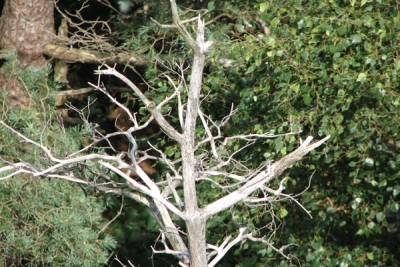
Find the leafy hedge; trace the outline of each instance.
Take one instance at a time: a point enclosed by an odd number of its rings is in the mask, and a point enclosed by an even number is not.
[[[288,176],[286,193],[299,194],[309,189],[298,197],[305,208],[311,211],[312,219],[294,203],[284,201],[276,203],[269,209],[241,206],[210,219],[208,241],[223,237],[228,232],[237,231],[239,225],[247,225],[261,236],[270,232],[271,223],[281,226],[273,239],[276,245],[291,244],[286,251],[294,256],[290,263],[262,244],[246,242],[225,258],[224,266],[285,266],[289,265],[314,266],[395,266],[399,264],[399,232],[390,232],[386,218],[389,210],[399,213],[400,130],[399,59],[400,27],[399,6],[393,1],[352,0],[332,1],[301,0],[271,1],[204,1],[202,8],[207,9],[206,22],[217,18],[208,27],[207,35],[214,43],[208,56],[210,62],[208,71],[204,77],[203,91],[205,96],[202,109],[214,119],[222,119],[230,110],[232,103],[239,111],[225,130],[226,135],[244,133],[281,133],[302,129],[301,135],[258,141],[254,146],[237,155],[251,167],[286,154],[299,145],[298,138],[310,135],[319,138],[328,134],[332,136],[324,149],[312,153],[284,175]],[[152,23],[144,23],[136,32],[135,38],[126,38],[126,45],[137,51],[148,49],[149,60],[159,53],[169,54],[165,63],[174,56],[190,58],[190,54],[181,39],[166,31],[157,31]],[[159,73],[169,71],[164,67],[155,64],[147,69],[146,76],[156,89],[146,92],[152,99],[164,99],[169,93],[169,86]],[[220,196],[212,187],[198,183],[200,199],[205,203]],[[162,4],[150,8],[151,15],[164,23],[169,21],[168,13],[158,12]],[[172,144],[167,148],[171,157],[180,155]],[[270,35],[264,35],[260,21],[266,22]],[[162,38],[158,42],[151,36],[155,33]],[[189,6],[189,1],[182,1],[182,7]],[[232,150],[236,149],[240,143],[233,143]],[[158,145],[169,145],[161,140]],[[243,216],[232,216],[240,211]],[[174,114],[172,106],[169,111]]]
[[[289,178],[286,190],[296,195],[307,187],[312,173],[311,186],[300,198],[304,206],[312,211],[313,219],[307,218],[307,214],[292,203],[275,204],[277,210],[285,210],[281,228],[275,238],[277,244],[293,243],[300,245],[287,248],[299,259],[293,259],[292,264],[307,266],[394,266],[399,264],[398,233],[391,233],[385,218],[385,209],[399,212],[400,136],[400,104],[398,72],[400,68],[399,47],[400,40],[399,7],[392,1],[304,1],[260,2],[254,4],[263,20],[267,21],[271,34],[266,36],[244,33],[241,41],[227,42],[225,46],[214,45],[214,60],[225,56],[235,61],[231,67],[214,71],[207,76],[205,90],[223,99],[225,103],[236,102],[240,110],[229,131],[262,132],[272,131],[280,134],[291,128],[303,128],[302,138],[308,135],[322,137],[328,134],[333,135],[323,151],[313,153],[286,174]],[[245,155],[255,163],[284,155],[299,144],[293,136],[261,142]],[[240,255],[252,258],[257,250],[260,256],[256,266],[285,264],[278,258],[274,258],[274,253],[256,244],[235,251]],[[250,266],[247,260],[239,260],[235,266]],[[249,213],[262,215],[264,210],[255,209]],[[259,215],[255,215],[252,221],[259,221]],[[285,22],[280,18],[289,18]]]

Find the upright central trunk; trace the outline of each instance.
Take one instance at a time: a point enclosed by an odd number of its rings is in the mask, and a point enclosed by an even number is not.
[[[190,263],[191,263],[190,267],[207,267],[206,241],[205,237],[206,233],[206,219],[199,216],[195,216],[194,218],[189,218],[186,221],[186,225],[189,244],[190,258]]]
[[[191,267],[207,267],[206,238],[206,216],[203,215],[197,204],[196,182],[197,174],[195,152],[196,126],[196,121],[198,116],[199,102],[205,58],[205,54],[207,50],[204,40],[204,24],[200,18],[197,19],[198,25],[197,29],[196,40],[193,39],[179,18],[178,12],[175,1],[171,0],[171,8],[173,16],[173,20],[178,30],[194,52],[190,83],[188,91],[188,99],[186,109],[186,114],[182,136],[184,141],[180,142],[182,158],[182,169],[183,185],[185,208],[185,216],[186,228],[189,244],[190,261]]]
[[[183,185],[185,206],[185,210],[187,219],[185,220],[187,233],[189,244],[188,243],[191,267],[203,267],[207,266],[206,243],[205,237],[206,231],[206,218],[201,213],[198,207],[197,202],[195,179],[196,173],[195,165],[196,165],[193,145],[187,144],[182,147],[183,169]]]

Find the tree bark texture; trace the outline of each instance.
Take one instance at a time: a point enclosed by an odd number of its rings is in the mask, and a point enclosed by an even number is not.
[[[206,218],[200,214],[200,211],[197,211],[192,218],[189,218],[185,221],[187,230],[186,228],[188,238],[190,257],[190,261],[191,267],[207,267],[207,263],[206,240]]]
[[[99,64],[104,62],[107,64],[126,64],[128,63],[135,66],[146,66],[146,61],[138,56],[126,53],[125,54],[121,53],[116,55],[109,53],[96,51],[92,50],[73,48],[48,43],[43,49],[43,54],[59,59],[64,60],[68,62],[80,62],[92,64]]]
[[[194,52],[194,58],[192,67],[190,84],[188,92],[187,109],[183,133],[185,141],[181,146],[182,160],[183,188],[186,213],[186,217],[185,221],[189,245],[191,267],[207,267],[206,234],[206,218],[201,212],[198,206],[197,201],[196,185],[195,181],[197,176],[196,172],[195,149],[196,125],[196,121],[198,117],[199,102],[205,58],[207,49],[203,49],[204,45],[204,24],[199,17],[196,37],[196,41],[190,36],[179,19],[174,1],[171,1],[172,10],[174,21],[178,28],[181,34],[191,47]]]
[[[23,68],[30,66],[35,66],[40,67],[45,65],[46,61],[42,54],[43,47],[48,43],[52,42],[55,33],[54,26],[54,5],[52,0],[36,0],[32,1],[22,0],[6,0],[0,20],[0,48],[7,48],[11,47],[17,50],[20,63]]]

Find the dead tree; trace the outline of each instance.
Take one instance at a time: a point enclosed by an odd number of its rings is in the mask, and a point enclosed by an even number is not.
[[[178,31],[194,52],[190,83],[186,86],[182,68],[179,81],[175,81],[170,77],[166,77],[174,89],[172,94],[157,105],[146,97],[132,82],[112,67],[105,65],[96,72],[100,75],[114,75],[126,83],[140,99],[150,114],[148,121],[141,123],[126,109],[134,125],[122,134],[126,135],[132,147],[127,153],[114,156],[93,153],[82,154],[101,140],[107,140],[109,136],[102,136],[98,133],[98,139],[86,147],[64,158],[55,157],[50,149],[16,131],[2,121],[0,123],[25,141],[41,149],[47,157],[50,167],[39,169],[26,162],[19,162],[0,168],[0,174],[4,173],[0,180],[9,179],[19,174],[23,173],[38,177],[60,178],[91,187],[104,192],[129,197],[148,206],[160,224],[161,241],[164,246],[163,250],[152,249],[156,253],[169,253],[178,257],[182,266],[191,266],[195,267],[214,266],[232,246],[246,239],[264,243],[285,257],[290,258],[285,254],[284,247],[277,248],[266,238],[257,237],[246,227],[240,228],[236,237],[229,236],[217,245],[206,243],[206,221],[212,216],[232,207],[239,202],[269,204],[269,200],[281,197],[292,198],[284,192],[284,179],[279,180],[278,188],[270,188],[271,181],[279,178],[283,171],[300,160],[306,154],[328,140],[329,136],[311,144],[312,136],[300,142],[300,146],[294,151],[280,159],[266,163],[251,171],[245,168],[240,171],[227,171],[232,164],[242,164],[235,157],[244,147],[223,157],[221,151],[230,151],[229,144],[231,140],[245,140],[250,146],[257,138],[271,138],[282,136],[268,133],[231,136],[225,138],[220,131],[237,111],[232,108],[229,114],[219,122],[213,121],[211,117],[203,114],[200,108],[202,77],[206,53],[212,42],[204,40],[204,22],[198,17],[184,21],[180,20],[175,0],[171,0],[173,25],[164,25],[154,22],[161,27]],[[172,160],[162,151],[152,146],[159,155],[157,159],[170,168],[163,176],[164,182],[155,183],[138,165],[143,158],[152,157],[145,152],[140,151],[132,134],[148,126],[152,120],[156,121],[167,136],[179,145],[181,156],[180,160]],[[99,165],[117,174],[124,179],[130,190],[111,180],[88,181],[72,173],[66,174],[62,171],[82,162]],[[230,184],[232,189],[219,199],[204,206],[199,206],[196,188],[196,181],[205,180],[224,190],[228,186],[220,184],[212,177],[223,175]],[[172,127],[160,109],[173,99],[177,99],[178,105],[177,109],[181,132]],[[103,92],[122,109],[127,108],[116,101],[99,82],[94,88]],[[171,214],[176,215],[186,223],[185,230],[178,230]],[[197,22],[196,38],[192,37],[184,24]],[[141,178],[139,183],[120,169],[128,169],[133,171]],[[206,134],[203,138],[196,136],[196,127],[201,124]],[[210,153],[196,153],[204,146],[210,147]],[[265,194],[262,198],[253,193],[260,188]],[[121,158],[128,156],[133,164],[129,165]],[[181,86],[187,90],[187,96],[183,97],[180,90]],[[183,195],[178,195],[177,187],[183,187]],[[300,133],[292,131],[284,135],[291,135]],[[183,234],[187,235],[187,244],[182,237]]]

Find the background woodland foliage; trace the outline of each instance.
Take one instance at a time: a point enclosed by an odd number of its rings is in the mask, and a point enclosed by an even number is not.
[[[230,251],[220,266],[394,266],[400,265],[399,226],[389,229],[389,223],[395,223],[399,216],[400,170],[400,86],[399,82],[400,6],[396,1],[373,0],[313,1],[288,0],[284,1],[179,1],[183,16],[194,16],[185,7],[207,10],[205,21],[213,21],[207,27],[207,39],[215,41],[209,52],[209,66],[204,77],[203,92],[206,97],[201,107],[216,120],[221,119],[229,112],[232,104],[239,110],[225,130],[226,135],[269,132],[284,133],[292,129],[302,129],[301,135],[259,141],[239,155],[253,168],[262,162],[283,156],[298,146],[298,138],[310,135],[317,137],[332,136],[323,151],[313,152],[287,172],[287,192],[299,194],[298,199],[312,214],[312,219],[294,203],[286,202],[272,203],[276,218],[264,207],[237,206],[211,219],[208,226],[208,239],[220,238],[228,232],[235,232],[239,225],[246,225],[260,234],[268,233],[272,222],[281,226],[272,240],[277,244],[295,244],[287,248],[294,257],[290,263],[262,244],[246,242]],[[106,235],[99,230],[119,211],[121,200],[110,196],[98,195],[90,190],[82,190],[74,184],[49,179],[33,180],[23,177],[1,182],[0,233],[0,257],[19,259],[34,266],[55,266],[62,263],[66,266],[99,266],[106,263],[110,250],[116,247],[120,258],[129,258],[139,266],[169,266],[176,263],[174,258],[151,254],[150,247],[159,234],[156,221],[141,207],[126,201],[123,215],[110,225]],[[145,13],[138,14],[143,3],[138,2],[132,14],[123,16],[90,1],[86,19],[113,18],[114,45],[122,45],[146,60],[147,66],[136,69],[149,85],[146,95],[157,103],[166,97],[172,89],[162,74],[170,71],[174,61],[186,66],[190,65],[191,53],[183,40],[171,31],[160,30],[149,18],[162,22],[170,22],[169,1],[145,1],[149,8]],[[59,153],[65,153],[81,146],[90,133],[89,126],[68,127],[63,133],[48,107],[55,105],[50,93],[63,86],[52,82],[50,69],[20,71],[11,54],[0,70],[3,74],[20,76],[35,103],[22,109],[7,109],[6,96],[2,96],[2,119],[31,138],[48,140],[49,145]],[[15,137],[0,127],[1,144],[0,153],[6,160],[34,158],[40,166],[40,154],[27,145],[13,146]],[[101,99],[83,112],[106,130],[113,127],[100,95],[93,93],[75,105],[83,107],[95,97]],[[156,135],[151,135],[153,145],[166,151],[167,156],[180,157],[177,147]],[[201,201],[207,203],[220,197],[210,185],[200,183]],[[133,110],[138,107],[134,97],[127,93],[118,98]],[[63,10],[75,10],[77,4],[61,0],[58,6]],[[175,109],[170,103],[171,120],[178,125]],[[259,21],[264,21],[270,33],[266,35]],[[235,216],[235,210],[246,212],[246,216]],[[141,83],[138,74],[129,77]],[[87,74],[87,80],[96,79],[94,75]],[[60,255],[51,259],[45,255]],[[162,173],[163,166],[155,166]]]

